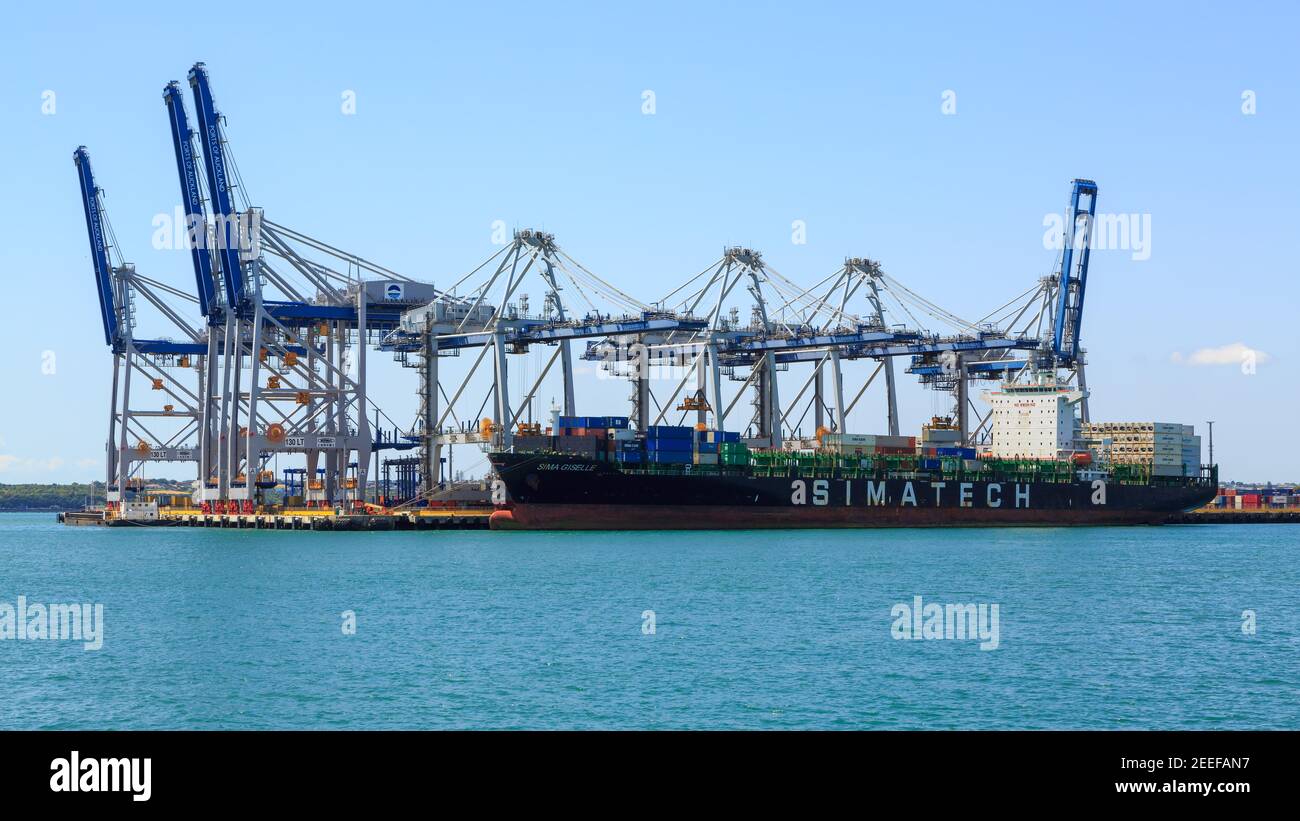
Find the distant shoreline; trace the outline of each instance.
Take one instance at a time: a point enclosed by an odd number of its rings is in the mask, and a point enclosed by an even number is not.
[[[54,512],[84,509],[87,504],[104,504],[107,489],[103,481],[80,483],[20,483],[10,484],[0,483],[0,512]],[[147,487],[188,492],[193,489],[193,482],[162,479],[148,481]]]

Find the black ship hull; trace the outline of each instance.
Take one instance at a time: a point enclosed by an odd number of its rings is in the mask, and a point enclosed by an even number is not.
[[[572,455],[498,452],[489,455],[496,472],[496,509],[491,518],[492,529],[607,530],[1110,525],[1161,524],[1168,516],[1205,505],[1215,496],[1214,483],[1188,479],[1179,483],[1138,485],[1091,479],[1070,482],[973,480],[944,478],[843,478],[801,475],[757,476],[742,469],[675,474],[622,470],[616,465]]]

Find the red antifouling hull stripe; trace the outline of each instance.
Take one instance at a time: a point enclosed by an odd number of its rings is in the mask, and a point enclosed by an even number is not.
[[[786,507],[696,506],[670,508],[654,505],[590,505],[549,503],[540,505],[518,504],[494,512],[489,520],[492,530],[674,530],[911,527],[1046,526],[1131,525],[1161,523],[1169,513],[1149,510],[1092,509],[1088,510],[876,507]]]

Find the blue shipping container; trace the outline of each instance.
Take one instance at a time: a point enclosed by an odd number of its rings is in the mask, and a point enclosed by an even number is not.
[[[935,449],[937,455],[941,457],[955,457],[971,459],[976,458],[976,451],[972,448],[948,447],[940,447]]]
[[[653,463],[662,464],[690,464],[694,461],[690,450],[684,451],[656,451],[647,453],[646,460]]]
[[[612,417],[607,417],[609,428],[626,429],[630,427],[630,421],[628,417],[610,416]]]
[[[647,431],[647,439],[684,439],[688,441],[692,438],[693,429],[688,427],[657,425],[659,426],[650,426]]]
[[[698,452],[703,453],[718,453],[718,442],[700,442],[698,445]]]
[[[689,454],[692,450],[692,442],[688,439],[646,439],[646,451],[680,452],[684,452]]]

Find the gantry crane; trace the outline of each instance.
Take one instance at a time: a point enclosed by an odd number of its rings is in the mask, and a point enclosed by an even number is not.
[[[278,452],[303,453],[307,462],[309,502],[329,505],[364,500],[372,451],[377,446],[371,428],[366,383],[366,350],[380,335],[396,327],[402,309],[437,299],[436,289],[269,220],[245,199],[239,208],[238,172],[229,154],[222,117],[216,107],[206,66],[197,62],[188,74],[198,131],[190,130],[179,82],[168,83],[163,94],[169,115],[181,193],[196,244],[192,254],[201,310],[209,326],[209,357],[221,361],[220,380],[214,374],[204,389],[204,430],[209,432],[203,463],[203,498],[225,508],[247,509],[254,489],[275,481],[263,467]],[[198,175],[194,141],[200,142],[205,174]],[[381,447],[408,447],[393,436],[379,443]],[[281,271],[270,257],[288,264]]]
[[[207,346],[200,331],[190,327],[165,298],[186,296],[164,284],[137,273],[134,265],[121,261],[113,266],[112,255],[121,256],[103,207],[102,191],[97,185],[87,150],[83,145],[74,151],[74,163],[77,168],[104,337],[114,359],[106,457],[107,502],[113,507],[129,502],[130,492],[140,485],[138,471],[141,463],[155,461],[197,461],[198,455],[190,441],[200,421],[199,394],[181,381],[176,370],[193,369],[201,385],[205,375]],[[135,337],[135,301],[137,294],[150,303],[189,341],[179,342],[161,338],[143,339]],[[140,375],[166,398],[161,407],[138,407],[132,395],[133,375]],[[166,423],[168,431],[157,426]]]

